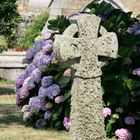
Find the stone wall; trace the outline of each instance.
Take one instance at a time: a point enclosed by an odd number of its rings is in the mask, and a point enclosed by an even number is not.
[[[68,16],[73,13],[80,11],[87,5],[91,2],[100,2],[103,0],[73,0],[75,1],[71,0],[53,0],[53,2],[50,8],[50,12],[51,18],[53,18],[57,15],[61,15],[62,14]],[[108,2],[109,2],[114,6],[117,8],[121,9],[126,12],[130,11],[129,10],[134,12],[134,15],[138,14],[140,11],[140,1],[138,0],[104,0]]]
[[[140,14],[140,0],[122,0],[122,1],[126,6],[127,7],[131,10],[129,11],[133,11],[134,15],[136,15]]]
[[[19,75],[25,71],[25,65],[22,64],[22,60],[25,56],[25,52],[16,52],[8,51],[10,52],[5,52],[1,54],[0,55],[0,78],[8,79],[12,80],[16,80],[16,79]]]

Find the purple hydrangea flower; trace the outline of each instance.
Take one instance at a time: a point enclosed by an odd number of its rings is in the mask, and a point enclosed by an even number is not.
[[[111,115],[111,109],[107,107],[106,106],[103,110],[103,115],[106,119],[106,117]]]
[[[32,63],[30,64],[28,64],[26,68],[26,72],[29,77],[33,70],[35,70],[37,67]]]
[[[47,87],[51,85],[52,85],[53,81],[53,76],[47,76],[43,77],[43,78],[41,82],[42,87]]]
[[[20,93],[16,93],[16,104],[19,108],[21,104],[21,100],[19,94]],[[19,90],[20,90],[20,89],[19,88]]]
[[[133,70],[132,74],[139,77],[140,75],[140,68],[137,68]]]
[[[135,123],[135,119],[133,117],[129,116],[127,116],[126,118],[125,116],[124,122],[129,125],[134,125]]]
[[[36,127],[39,129],[44,129],[47,124],[46,120],[44,119],[38,119],[36,122]]]
[[[34,47],[33,47],[35,54],[41,50],[42,50],[42,48],[44,45],[44,41],[42,40],[38,40],[37,42],[36,40]]]
[[[42,47],[46,45],[47,45],[47,44],[52,42],[52,40],[48,40],[44,39],[42,41]]]
[[[57,84],[53,84],[53,85],[46,88],[42,87],[39,89],[39,97],[43,98],[48,97],[48,98],[53,100],[56,96],[60,94],[60,89],[58,85]]]
[[[45,54],[50,53],[53,51],[53,45],[48,43],[48,45],[47,43],[44,47],[43,45],[43,51]]]
[[[51,62],[52,58],[53,58],[52,55],[43,55],[38,64],[38,68],[42,71],[45,71],[47,67],[48,67]]]
[[[46,111],[44,115],[44,119],[49,120],[51,118],[52,114],[50,111]]]
[[[20,100],[22,101],[22,100],[27,98],[29,96],[29,92],[26,88],[22,87],[19,93],[18,92]]]
[[[29,77],[25,79],[23,84],[22,88],[28,91],[34,89],[35,87],[35,83],[33,82],[35,82],[33,77]]]
[[[31,75],[33,78],[35,82],[39,83],[41,81],[42,73],[37,67],[32,73]]]
[[[29,112],[24,112],[23,117],[23,119],[25,122],[31,118],[31,113]]]
[[[35,55],[32,63],[36,66],[38,66],[39,61],[44,54],[42,50],[40,51],[35,54]]]
[[[132,139],[132,135],[130,131],[128,129],[122,128],[121,129],[117,129],[115,132],[115,134],[119,139],[117,140],[131,140]]]
[[[32,48],[26,52],[26,58],[30,60],[34,58],[35,53],[34,48]]]
[[[67,131],[68,129],[69,131],[71,124],[70,118],[66,117],[64,117],[63,124]]]
[[[51,35],[52,35],[52,31],[48,31],[43,34],[43,39],[50,39]]]
[[[37,109],[35,108],[42,110],[46,110],[46,105],[44,99],[41,99],[41,98],[37,96],[35,97],[30,98],[29,103],[29,107],[32,109]]]
[[[45,65],[49,65],[52,59],[52,56],[50,55],[43,55],[40,59],[39,65],[40,64]]]
[[[101,22],[104,22],[107,18],[107,16],[103,15],[99,15],[100,19],[101,17]]]
[[[55,103],[59,104],[60,103],[64,102],[64,96],[62,94],[61,96],[57,96],[55,99]]]
[[[21,74],[16,80],[16,88],[20,88],[23,84],[24,80],[28,77],[27,76],[26,74]]]

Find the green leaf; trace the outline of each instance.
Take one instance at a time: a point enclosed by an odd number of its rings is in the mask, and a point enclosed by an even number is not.
[[[64,101],[65,101],[69,98],[71,97],[71,91],[69,91],[65,93],[64,96]]]
[[[117,97],[114,95],[110,95],[108,98],[107,102],[107,106],[113,105],[117,103]]]
[[[62,125],[63,124],[59,121],[55,123],[54,126],[56,129],[61,129]]]
[[[107,134],[108,133],[112,130],[112,124],[109,122],[106,126],[106,130],[105,128]]]
[[[125,94],[121,97],[120,102],[121,100],[122,105],[127,106],[129,102],[129,95],[126,91]]]
[[[68,77],[64,77],[64,76],[60,79],[59,84],[61,88],[62,88],[66,87],[69,83],[71,79]]]
[[[65,116],[69,117],[70,115],[70,107],[67,107],[65,111]]]
[[[54,113],[53,111],[52,118],[53,122],[54,121],[58,119],[59,115],[62,113],[63,107],[60,107],[56,109]]]

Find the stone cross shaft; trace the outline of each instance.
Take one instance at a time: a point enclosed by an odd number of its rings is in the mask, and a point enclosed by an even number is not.
[[[99,33],[103,27],[100,26],[100,18],[93,15],[84,14],[72,18],[72,23],[65,31],[63,35],[57,35],[54,44],[54,48],[56,49],[56,53],[60,55],[60,56],[64,61],[73,60],[79,57],[80,61],[76,65],[72,64],[76,70],[75,77],[72,87],[71,92],[72,96],[71,105],[72,105],[71,112],[71,119],[72,125],[70,131],[72,140],[102,140],[105,138],[104,127],[104,120],[102,112],[103,111],[102,98],[101,78],[100,77],[102,74],[101,68],[103,63],[99,60],[99,56],[102,56],[116,58],[118,49],[118,43],[117,38],[115,33],[109,33],[106,31],[99,37]],[[75,37],[76,33],[78,33],[78,37]],[[73,61],[74,64],[78,61]]]

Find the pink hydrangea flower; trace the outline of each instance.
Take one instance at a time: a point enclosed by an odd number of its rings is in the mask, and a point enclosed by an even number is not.
[[[55,99],[55,103],[59,104],[60,103],[64,102],[64,96],[62,94],[61,96],[57,96]]]
[[[70,118],[66,117],[64,117],[63,124],[67,131],[68,129],[69,131],[71,124]]]
[[[65,70],[63,75],[66,77],[71,77],[72,75],[72,70],[69,68]]]
[[[103,110],[103,115],[106,119],[106,117],[111,115],[111,109],[107,107],[106,106]]]
[[[129,116],[127,116],[126,118],[125,116],[124,122],[129,125],[134,125],[135,123],[135,119],[133,117]]]
[[[115,132],[115,134],[119,139],[117,140],[131,140],[132,139],[132,135],[130,131],[128,129],[122,128],[121,129],[117,129]]]
[[[133,70],[132,74],[138,76],[140,76],[140,68],[137,68]]]

